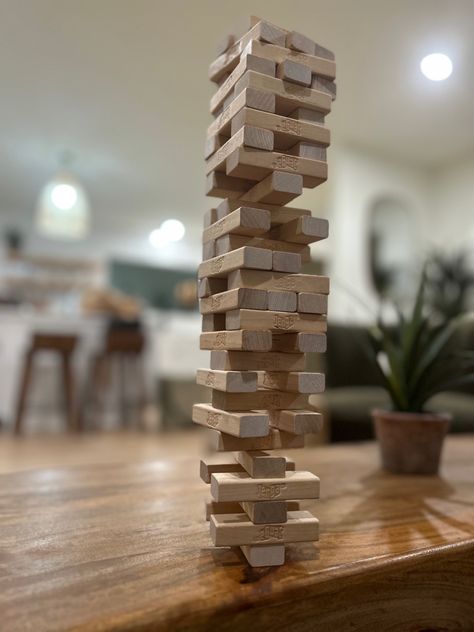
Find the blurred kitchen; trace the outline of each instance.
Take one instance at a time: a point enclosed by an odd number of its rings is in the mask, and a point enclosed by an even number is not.
[[[305,192],[298,205],[331,220],[330,239],[312,245],[311,271],[330,275],[328,354],[314,362],[325,363],[328,387],[325,396],[313,396],[313,404],[327,416],[325,441],[362,440],[372,437],[370,409],[387,401],[363,350],[366,328],[395,304],[401,309],[410,304],[424,263],[433,281],[432,307],[442,317],[472,310],[474,279],[474,8],[472,0],[359,0],[277,2],[242,0],[238,3],[141,0],[0,0],[0,77],[2,89],[0,127],[0,232],[2,241],[0,287],[0,470],[81,462],[88,458],[112,460],[199,451],[190,415],[193,402],[207,400],[205,389],[194,384],[196,368],[208,366],[208,352],[199,351],[200,318],[196,290],[196,270],[201,258],[202,215],[216,201],[204,196],[205,169],[203,151],[212,84],[207,80],[207,67],[215,56],[216,37],[242,16],[254,14],[310,35],[336,52],[338,94],[330,116],[329,183]],[[453,432],[474,431],[474,391],[472,387],[442,395],[432,407],[454,413]],[[474,323],[462,331],[462,346],[474,347]],[[429,59],[420,67],[422,59],[433,53],[445,55]]]

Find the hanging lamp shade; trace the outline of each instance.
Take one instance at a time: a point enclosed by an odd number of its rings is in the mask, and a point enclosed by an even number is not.
[[[86,193],[79,181],[69,172],[64,171],[59,173],[44,186],[39,197],[36,218],[37,231],[41,234],[53,238],[74,240],[83,238],[88,234],[90,223],[90,208]]]

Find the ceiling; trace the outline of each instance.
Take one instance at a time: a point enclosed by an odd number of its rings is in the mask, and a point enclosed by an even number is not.
[[[240,17],[254,13],[286,28],[299,30],[335,51],[338,68],[338,98],[329,121],[336,144],[348,144],[395,158],[417,167],[435,167],[474,155],[474,2],[470,0],[346,0],[317,1],[239,0],[238,4],[209,0],[35,0],[0,0],[0,78],[1,84],[0,149],[0,212],[32,215],[38,190],[57,168],[59,154],[66,149],[75,155],[74,168],[89,192],[94,210],[94,227],[97,232],[152,228],[171,215],[198,227],[207,203],[203,195],[204,182],[203,141],[209,118],[206,105],[214,87],[207,81],[207,66],[214,56],[215,44]],[[418,71],[420,57],[435,51],[448,53],[454,61],[454,74],[445,82],[429,82]]]

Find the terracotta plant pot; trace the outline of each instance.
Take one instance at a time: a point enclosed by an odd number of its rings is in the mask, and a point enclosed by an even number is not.
[[[380,445],[382,465],[386,469],[394,473],[405,474],[436,474],[439,468],[443,442],[451,421],[451,415],[443,414],[394,412],[383,410],[373,410],[372,414],[376,437]]]

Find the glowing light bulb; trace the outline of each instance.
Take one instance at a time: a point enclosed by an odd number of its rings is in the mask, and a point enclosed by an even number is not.
[[[433,81],[441,81],[447,79],[452,74],[453,66],[451,59],[447,55],[440,53],[434,53],[426,56],[421,60],[420,67],[423,74],[429,79]]]
[[[182,222],[178,220],[174,219],[168,219],[163,222],[160,228],[161,233],[166,241],[174,242],[179,241],[184,237],[185,232],[185,228]]]
[[[77,201],[78,196],[75,187],[69,184],[57,184],[52,188],[51,193],[51,200],[54,206],[61,210],[69,210],[73,208]]]

